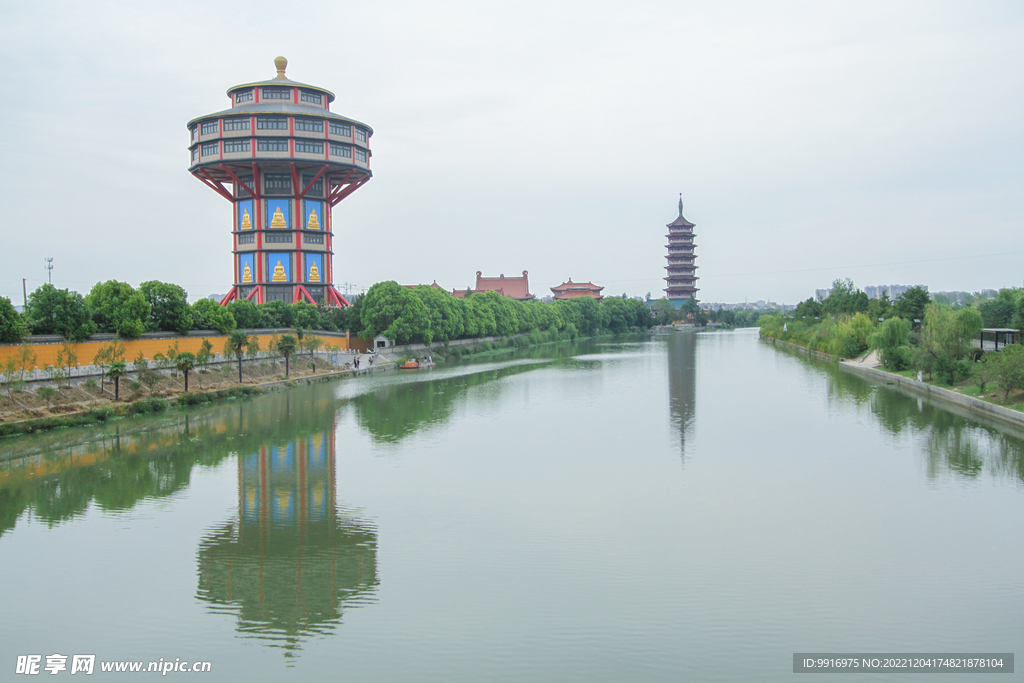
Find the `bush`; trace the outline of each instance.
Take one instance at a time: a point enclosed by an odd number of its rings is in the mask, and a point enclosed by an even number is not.
[[[971,367],[971,361],[955,360],[945,356],[940,356],[935,362],[934,371],[941,381],[949,385],[953,385],[958,381],[965,379],[970,375]]]
[[[904,370],[912,366],[913,350],[909,345],[903,345],[882,349],[880,356],[883,366],[889,370],[898,371]]]

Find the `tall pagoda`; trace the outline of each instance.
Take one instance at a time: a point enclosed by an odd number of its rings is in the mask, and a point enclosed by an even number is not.
[[[683,202],[680,194],[678,209],[679,213],[677,218],[665,227],[669,228],[667,251],[666,279],[667,285],[665,290],[667,297],[678,311],[686,300],[693,300],[696,304],[697,282],[695,259],[694,224],[683,217]]]

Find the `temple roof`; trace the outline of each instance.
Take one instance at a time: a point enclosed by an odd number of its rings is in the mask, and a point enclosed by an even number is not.
[[[598,286],[590,282],[580,283],[575,283],[570,278],[568,281],[560,285],[550,288],[552,292],[557,292],[571,290],[593,290],[600,291],[605,288],[602,286]]]
[[[683,202],[682,203],[681,193],[678,206],[678,217],[672,222],[665,227],[694,227],[695,225],[683,217]]]
[[[528,276],[528,271],[524,270],[521,277],[506,277],[502,274],[498,277],[483,277],[479,270],[476,274],[476,292],[495,291],[505,296],[522,300],[535,298],[529,291]]]

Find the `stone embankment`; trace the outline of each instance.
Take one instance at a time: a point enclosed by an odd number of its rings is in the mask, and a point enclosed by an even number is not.
[[[860,360],[841,360],[831,355],[816,351],[788,342],[777,340],[770,340],[773,344],[798,351],[821,359],[836,362],[840,369],[856,374],[876,382],[891,386],[908,393],[964,410],[972,417],[984,416],[1024,429],[1024,413],[954,391],[909,378],[874,367],[870,364],[870,355]]]

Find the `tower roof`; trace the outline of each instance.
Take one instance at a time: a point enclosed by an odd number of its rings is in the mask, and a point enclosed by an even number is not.
[[[288,79],[285,75],[285,70],[287,67],[287,59],[279,56],[275,60],[275,66],[277,70],[277,74],[274,78],[262,81],[252,82],[234,86],[228,89],[227,93],[230,97],[233,92],[240,89],[249,88],[256,86],[279,87],[298,87],[316,91],[324,94],[327,98],[328,103],[335,101],[335,96],[332,92],[321,87],[299,82]]]
[[[695,227],[695,225],[683,217],[683,204],[680,192],[680,197],[678,205],[678,217],[672,222],[665,227]]]

